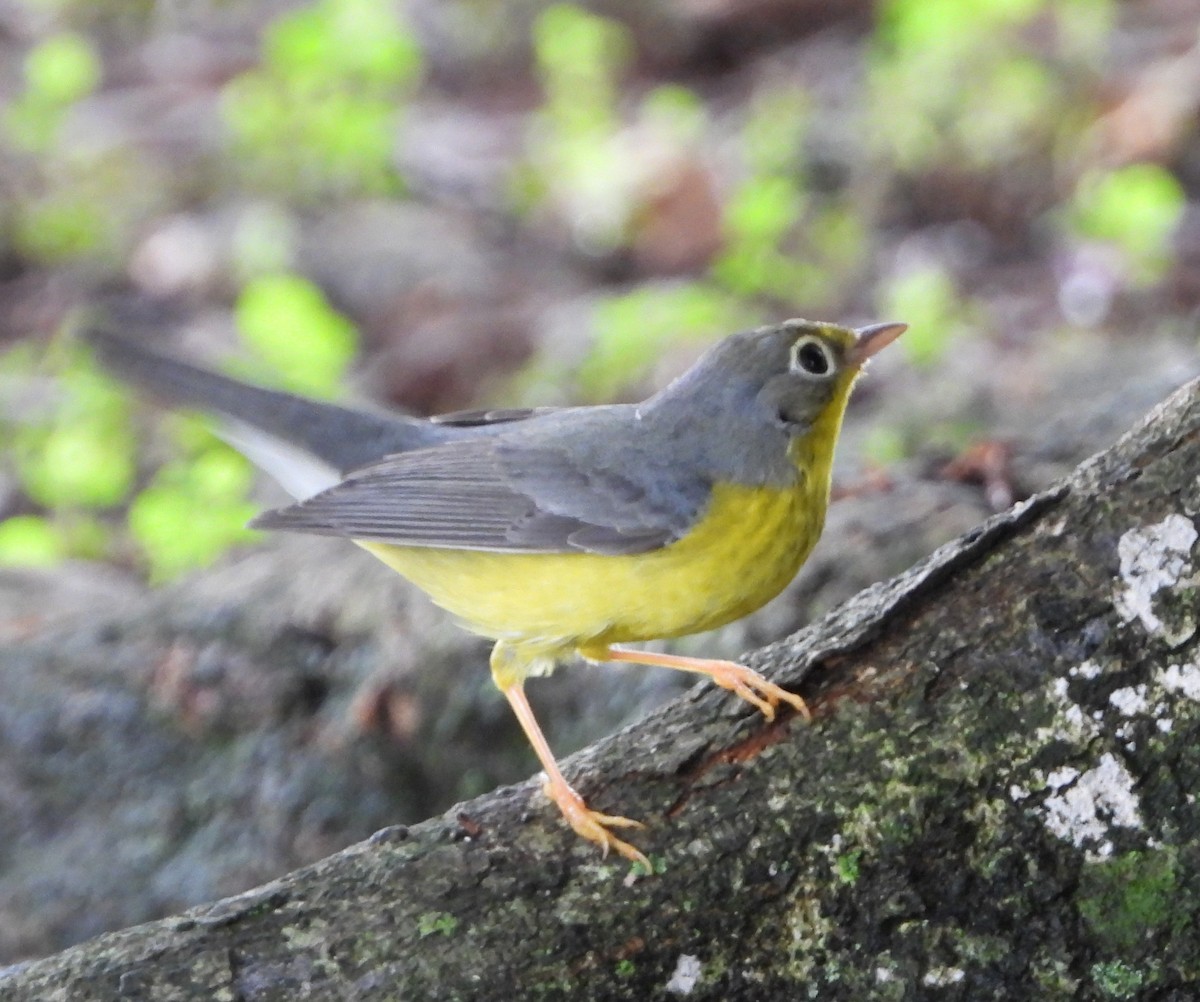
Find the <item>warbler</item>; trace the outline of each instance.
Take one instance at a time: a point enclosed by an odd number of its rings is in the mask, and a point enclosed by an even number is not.
[[[546,774],[545,791],[577,834],[652,870],[645,855],[613,830],[642,826],[637,821],[592,811],[564,777],[527,701],[523,684],[571,658],[657,665],[703,675],[751,703],[771,720],[781,702],[808,717],[803,699],[734,662],[617,648],[613,645],[691,634],[739,619],[777,595],[800,568],[822,532],[829,496],[833,452],[851,387],[867,360],[902,334],[906,324],[882,323],[856,329],[796,319],[735,334],[713,345],[692,368],[641,404],[462,412],[429,419],[362,412],[246,384],[148,350],[114,331],[114,322],[94,319],[85,334],[111,370],[178,405],[201,408],[223,417],[228,438],[300,500],[289,507],[264,512],[250,523],[257,528],[348,537],[407,578],[471,630],[495,641],[490,661],[494,682],[510,703]]]

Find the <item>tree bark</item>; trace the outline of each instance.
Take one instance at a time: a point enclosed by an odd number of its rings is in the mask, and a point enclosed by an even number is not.
[[[1200,576],[1200,381],[1192,381],[1113,447],[1079,467],[1066,481],[999,515],[892,581],[871,588],[798,635],[757,652],[750,662],[806,697],[817,718],[811,727],[789,714],[770,724],[726,693],[703,688],[570,759],[565,768],[594,808],[645,820],[633,837],[660,872],[641,878],[566,831],[534,781],[495,791],[412,828],[397,827],[257,889],[175,917],[115,933],[0,974],[0,996],[12,1002],[53,1000],[539,999],[1186,999],[1200,993]]]

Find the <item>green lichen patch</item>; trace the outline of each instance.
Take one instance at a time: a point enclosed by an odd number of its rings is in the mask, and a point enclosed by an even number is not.
[[[1146,981],[1146,973],[1123,962],[1114,960],[1099,962],[1092,966],[1091,972],[1095,985],[1106,997],[1114,999],[1127,999],[1133,997]]]
[[[450,937],[458,928],[458,919],[449,913],[439,912],[427,912],[418,917],[418,934],[423,938],[436,934]]]
[[[1092,862],[1085,866],[1080,876],[1079,910],[1104,949],[1127,956],[1148,950],[1151,937],[1160,937],[1176,932],[1189,922],[1190,909],[1180,908],[1184,900],[1177,891],[1176,853],[1168,849],[1126,853],[1111,859]]]

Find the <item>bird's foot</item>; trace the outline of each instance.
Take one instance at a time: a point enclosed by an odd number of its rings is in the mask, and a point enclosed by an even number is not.
[[[656,652],[632,651],[613,648],[581,649],[581,653],[591,660],[601,661],[605,660],[638,663],[665,667],[707,676],[716,684],[733,692],[758,708],[768,720],[773,720],[778,703],[787,703],[811,723],[812,715],[805,701],[800,697],[767,680],[757,672],[738,663],[724,660],[696,658]]]
[[[783,701],[795,709],[808,721],[812,721],[812,714],[805,701],[799,696],[769,681],[752,669],[734,662],[713,660],[708,662],[702,671],[710,677],[714,683],[732,692],[757,707],[769,721],[774,719],[776,706]]]
[[[552,778],[543,785],[544,792],[558,807],[566,821],[578,835],[599,845],[606,857],[611,849],[643,867],[646,874],[654,873],[648,858],[634,846],[617,837],[610,828],[644,828],[640,822],[623,817],[604,814],[588,808],[582,797],[565,781],[557,782]]]

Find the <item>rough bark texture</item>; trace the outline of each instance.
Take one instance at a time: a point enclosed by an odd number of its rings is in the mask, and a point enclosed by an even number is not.
[[[112,934],[0,975],[0,996],[13,1002],[56,1000],[595,999],[1189,999],[1200,987],[1200,683],[1200,382],[1191,382],[1111,450],[1084,464],[1066,481],[947,546],[900,578],[869,589],[803,633],[759,652],[752,662],[805,694],[817,716],[813,727],[789,716],[770,725],[723,693],[702,689],[571,759],[567,768],[594,807],[646,820],[636,838],[661,872],[642,879],[568,834],[533,782],[495,792],[418,826],[394,829],[255,890],[166,920]]]

